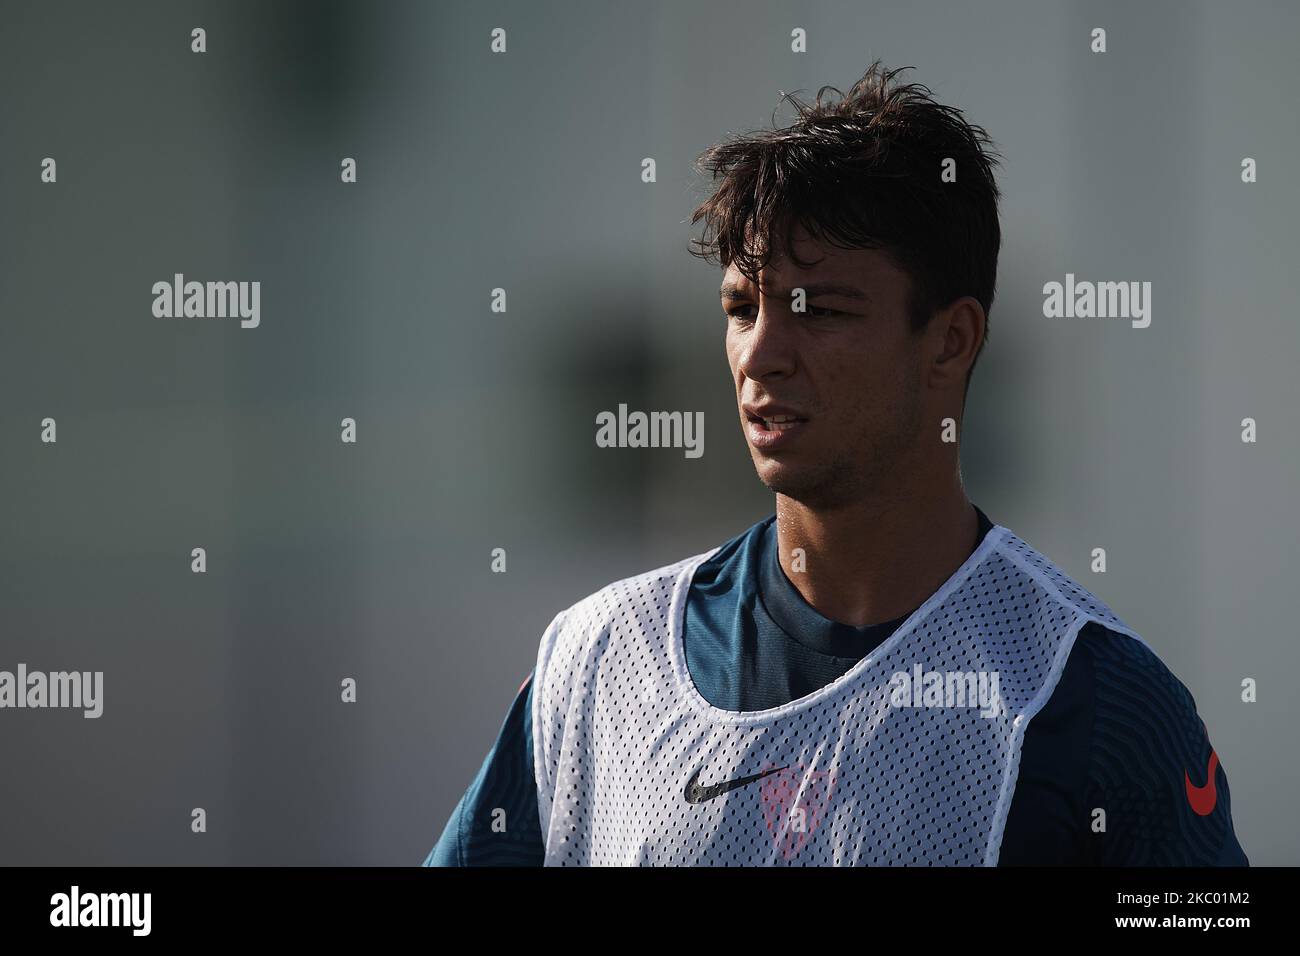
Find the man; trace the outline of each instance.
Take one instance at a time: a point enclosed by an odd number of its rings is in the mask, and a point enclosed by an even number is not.
[[[1105,604],[969,501],[962,486],[957,439],[971,373],[985,342],[1000,240],[992,143],[920,85],[900,86],[877,62],[841,100],[801,104],[793,126],[735,138],[706,152],[701,163],[718,185],[693,218],[707,224],[696,254],[722,263],[726,348],[742,426],[758,476],[775,494],[775,514],[714,550],[609,586],[558,614],[542,637],[536,667],[520,690],[494,746],[427,859],[426,864],[675,865],[1247,865],[1232,828],[1226,774],[1186,688]]]

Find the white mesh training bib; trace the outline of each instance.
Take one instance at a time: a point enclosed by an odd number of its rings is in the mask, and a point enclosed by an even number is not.
[[[834,682],[781,707],[741,713],[714,708],[695,689],[685,663],[682,625],[692,573],[719,549],[607,586],[556,616],[540,641],[533,700],[534,761],[546,865],[996,865],[1027,724],[1050,698],[1081,626],[1091,620],[1142,642],[1099,600],[1005,527],[995,525],[959,569],[881,645]]]

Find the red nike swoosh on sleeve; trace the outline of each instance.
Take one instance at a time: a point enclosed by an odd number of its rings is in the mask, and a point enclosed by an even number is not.
[[[1216,782],[1215,775],[1218,764],[1217,753],[1212,749],[1208,764],[1207,777],[1207,783],[1199,787],[1193,785],[1185,769],[1185,785],[1187,798],[1190,806],[1195,813],[1202,816],[1207,816],[1213,811],[1217,802]]]

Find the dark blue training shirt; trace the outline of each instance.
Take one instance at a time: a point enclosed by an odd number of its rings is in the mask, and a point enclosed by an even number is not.
[[[1232,827],[1228,783],[1222,760],[1216,760],[1215,788],[1207,787],[1212,747],[1190,692],[1149,649],[1092,621],[1081,629],[1053,695],[1026,727],[1018,777],[1003,836],[998,865],[1073,865],[1156,866],[1249,865]],[[912,613],[885,623],[855,627],[828,620],[806,602],[779,565],[774,514],[726,543],[694,573],[686,605],[684,639],[688,670],[700,693],[715,707],[738,711],[774,708],[804,696],[840,677],[891,635]],[[531,674],[516,696],[492,748],[424,862],[426,866],[541,865],[544,853],[532,756]],[[980,525],[973,551],[994,524],[976,507]],[[1094,832],[1095,809],[1105,810],[1105,832]],[[503,811],[504,832],[492,827]]]

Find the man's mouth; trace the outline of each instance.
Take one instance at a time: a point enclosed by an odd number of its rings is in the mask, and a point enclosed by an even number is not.
[[[766,450],[774,450],[784,446],[794,439],[807,426],[808,419],[796,410],[772,405],[764,406],[747,406],[743,409],[749,425],[746,430],[751,444],[756,448]]]
[[[804,420],[792,415],[780,415],[782,416],[764,417],[755,417],[751,419],[763,425],[764,429],[782,431],[787,430],[793,427],[798,423]]]

